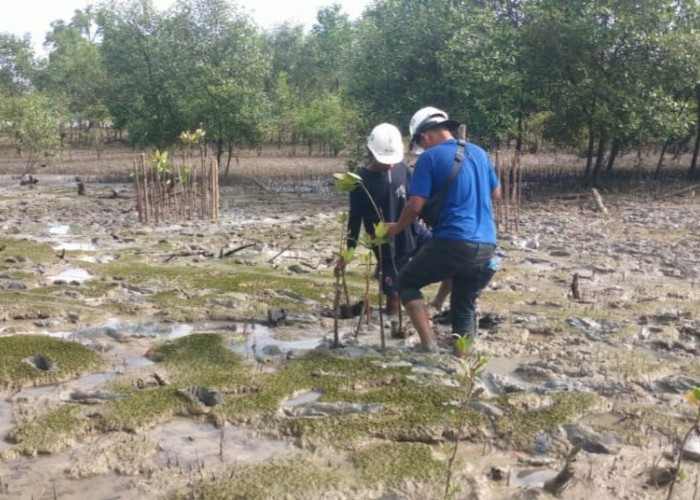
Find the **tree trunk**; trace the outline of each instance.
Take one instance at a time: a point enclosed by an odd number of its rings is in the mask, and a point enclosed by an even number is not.
[[[220,138],[216,140],[216,155],[217,163],[221,165],[221,160],[223,153],[223,140],[224,139]],[[228,175],[228,171],[227,170],[226,175]]]
[[[598,147],[596,155],[596,160],[594,168],[591,177],[588,181],[588,186],[598,186],[600,182],[600,173],[604,157],[607,140],[605,131],[601,131]]]
[[[584,177],[584,182],[587,186],[589,185],[592,173],[592,163],[593,153],[595,142],[595,137],[593,127],[589,124],[589,134],[587,152],[587,158]]]
[[[660,154],[655,173],[655,177],[659,178],[662,167],[664,158],[664,157],[668,147],[670,140],[667,139],[664,143]]]
[[[689,177],[693,177],[696,175],[697,167],[698,154],[700,150],[700,85],[697,85],[696,88],[697,112],[696,135],[694,149],[692,158],[690,166],[688,173]]]
[[[233,146],[233,141],[230,141],[228,145],[228,150],[227,161],[225,171],[225,176],[228,177],[229,169],[230,169],[231,159],[233,152],[234,144]]]
[[[616,138],[613,141],[610,153],[606,167],[606,173],[610,173],[612,171],[614,163],[619,152],[621,145],[621,140]]]
[[[517,127],[516,148],[516,154],[520,154],[522,152],[523,134],[523,115],[522,111],[518,111]]]

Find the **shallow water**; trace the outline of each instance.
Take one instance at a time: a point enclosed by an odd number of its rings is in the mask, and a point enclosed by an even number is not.
[[[255,436],[241,429],[227,425],[219,429],[210,424],[184,419],[177,419],[149,431],[149,438],[159,443],[160,451],[153,460],[160,466],[175,465],[185,470],[211,469],[222,464],[239,463],[249,463],[263,461],[283,453],[300,451],[286,442]]]
[[[74,282],[83,283],[88,280],[92,279],[94,277],[89,271],[79,268],[68,268],[57,274],[49,277],[52,282],[61,281],[67,282],[69,283]]]
[[[513,487],[540,488],[544,485],[545,482],[555,477],[559,472],[555,470],[547,469],[539,469],[535,470],[531,469],[523,470],[514,469],[511,470],[509,478],[509,485]]]
[[[260,353],[266,346],[275,345],[284,353],[289,351],[314,349],[320,345],[324,337],[317,336],[295,340],[281,340],[274,337],[274,332],[266,326],[258,324],[254,324],[243,329],[245,340],[242,344],[237,344],[232,347],[235,351],[248,356]]]

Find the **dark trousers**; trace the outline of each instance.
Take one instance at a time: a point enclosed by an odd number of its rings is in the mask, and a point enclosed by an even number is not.
[[[476,300],[496,272],[489,268],[489,262],[495,252],[495,245],[433,238],[423,246],[408,264],[401,269],[398,278],[399,293],[403,304],[423,297],[421,288],[447,278],[452,278],[452,289],[450,301],[450,318],[453,333],[464,334],[476,334],[475,318]]]

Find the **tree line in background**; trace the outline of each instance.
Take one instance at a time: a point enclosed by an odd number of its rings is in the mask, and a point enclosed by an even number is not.
[[[254,148],[270,142],[307,152],[329,154],[361,147],[361,138],[376,122],[389,121],[404,129],[414,111],[425,104],[440,107],[468,125],[470,138],[488,147],[511,147],[519,151],[534,151],[546,144],[582,152],[585,157],[584,181],[598,184],[622,153],[654,145],[660,151],[658,169],[662,168],[664,154],[691,152],[688,175],[696,176],[700,138],[700,0],[374,0],[358,20],[351,21],[336,3],[320,9],[309,33],[300,25],[282,24],[269,31],[260,29],[232,0],[180,0],[169,10],[157,11],[149,0],[109,0],[76,12],[70,21],[55,20],[45,40],[46,56],[34,56],[29,39],[0,33],[0,125],[13,136],[18,151],[36,157],[60,146],[78,129],[81,139],[99,149],[110,133],[136,146],[164,148],[174,145],[182,131],[204,128],[220,162],[238,148]]]

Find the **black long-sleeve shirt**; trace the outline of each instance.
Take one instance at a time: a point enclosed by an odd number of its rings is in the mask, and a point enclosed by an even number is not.
[[[402,162],[394,165],[389,171],[375,171],[365,167],[359,173],[364,185],[367,189],[378,207],[385,222],[396,222],[407,201],[407,191],[411,176],[411,172],[406,163]],[[373,225],[381,220],[363,188],[358,186],[350,194],[350,209],[348,225],[348,235],[347,246],[353,249],[356,245],[362,223],[367,234],[374,235],[374,229]],[[382,245],[382,258],[384,262],[389,263],[391,256],[390,251],[393,250],[397,266],[401,266],[415,253],[419,240],[430,234],[416,222],[401,233],[395,236],[389,245]]]

